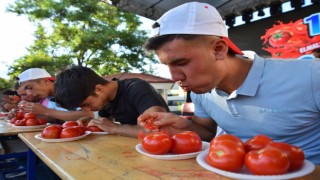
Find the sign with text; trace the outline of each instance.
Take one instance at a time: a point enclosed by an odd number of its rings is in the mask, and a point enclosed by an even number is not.
[[[271,17],[240,26],[229,29],[229,37],[243,50],[251,50],[256,52],[256,53],[265,57],[282,58],[301,58],[312,53],[312,49],[320,48],[320,5],[312,5],[300,9],[285,13],[276,17]]]

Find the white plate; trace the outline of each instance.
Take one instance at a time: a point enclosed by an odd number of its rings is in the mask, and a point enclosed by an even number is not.
[[[101,135],[110,134],[107,132],[97,132],[87,131],[91,133],[89,134],[97,135]]]
[[[13,127],[20,129],[30,129],[43,128],[51,124],[46,123],[48,124],[43,125],[29,126],[15,126],[13,123],[12,126]]]
[[[64,138],[54,139],[50,139],[42,138],[41,134],[38,134],[34,136],[36,137],[34,138],[39,139],[45,142],[63,142],[72,141],[79,140],[84,138],[90,134],[90,132],[86,131],[84,135],[71,138]]]
[[[135,147],[138,152],[142,154],[155,159],[170,160],[174,160],[187,159],[194,158],[200,153],[205,150],[209,148],[210,144],[210,143],[202,141],[202,150],[198,152],[182,154],[176,154],[170,153],[162,155],[157,155],[151,154],[147,152],[143,149],[141,144],[140,143],[135,146],[137,147]]]
[[[198,164],[204,168],[215,173],[231,178],[237,179],[256,180],[267,180],[265,179],[272,180],[289,179],[301,177],[306,175],[309,174],[314,171],[315,167],[315,165],[311,162],[307,160],[304,160],[304,164],[302,168],[299,170],[280,175],[254,175],[249,172],[245,167],[238,173],[237,173],[226,171],[213,167],[207,163],[206,158],[208,154],[208,150],[202,152],[198,155],[196,159]]]

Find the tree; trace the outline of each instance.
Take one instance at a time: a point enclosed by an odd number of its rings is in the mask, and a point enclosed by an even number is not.
[[[2,91],[9,89],[15,89],[13,87],[15,82],[11,82],[8,80],[0,77],[0,92],[4,92]],[[1,97],[1,93],[0,95]]]
[[[144,66],[149,63],[156,63],[156,60],[150,55],[144,53],[142,46],[147,38],[145,31],[137,29],[141,23],[136,15],[120,11],[113,6],[102,0],[62,0],[58,1],[54,0],[16,0],[14,4],[10,4],[7,10],[21,15],[27,15],[30,21],[36,25],[37,29],[34,35],[36,39],[34,43],[28,50],[28,54],[16,60],[14,64],[9,69],[9,74],[12,78],[27,68],[34,67],[43,67],[51,73],[72,65],[87,66],[97,71],[103,75],[129,71],[135,69],[145,72]]]

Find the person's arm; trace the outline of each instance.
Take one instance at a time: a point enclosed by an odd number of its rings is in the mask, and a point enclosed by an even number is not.
[[[216,126],[215,122],[208,118],[199,118],[194,116],[191,121],[182,117],[172,113],[154,112],[146,112],[138,117],[138,124],[142,126],[143,126],[145,121],[151,118],[155,119],[154,120],[154,124],[158,126],[160,131],[164,131],[167,132],[172,135],[183,131],[193,131],[198,133],[202,140],[207,141],[209,141],[215,136],[216,132]]]
[[[111,134],[115,134],[124,136],[137,138],[139,132],[148,133],[149,131],[138,125],[123,124],[119,124],[112,121],[111,118],[102,118],[100,117],[99,119],[90,121],[88,125],[89,126],[96,126],[105,131]],[[145,112],[166,112],[166,109],[160,106],[153,106],[146,110]]]
[[[145,129],[142,127],[138,125],[121,124],[113,122],[113,121],[107,118],[101,118],[99,119],[94,119],[89,122],[88,126],[96,126],[103,130],[104,131],[110,133],[108,134],[113,134],[130,137],[137,138],[139,132],[147,133]]]
[[[29,111],[37,115],[41,115],[56,119],[68,121],[75,121],[83,117],[90,116],[93,114],[91,112],[81,111],[65,111],[53,109],[48,108],[40,104],[32,104],[32,106]]]

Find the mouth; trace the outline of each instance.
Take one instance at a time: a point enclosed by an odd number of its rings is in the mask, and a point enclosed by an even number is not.
[[[184,91],[188,91],[189,90],[188,86],[182,86],[184,85],[180,86]]]

